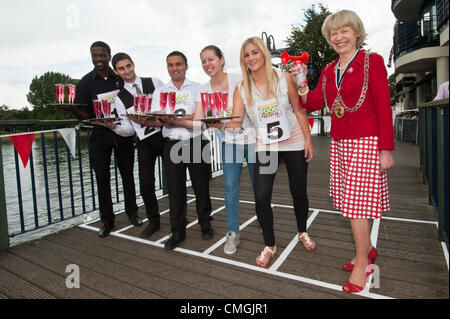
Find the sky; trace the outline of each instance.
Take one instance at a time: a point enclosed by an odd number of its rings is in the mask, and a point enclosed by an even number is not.
[[[355,11],[363,21],[368,35],[366,48],[378,53],[387,61],[391,49],[395,18],[390,8],[391,0],[376,0],[315,0],[228,0],[224,1],[210,0],[61,0],[41,0],[37,1],[21,0],[10,1],[0,0],[0,11],[2,15],[0,22],[0,105],[5,105],[12,109],[31,108],[26,98],[32,79],[49,71],[64,73],[77,80],[93,69],[89,48],[93,42],[100,40],[110,44],[112,53],[123,52],[129,53],[135,63],[137,76],[158,78],[164,82],[170,81],[164,61],[168,53],[178,49],[187,55],[189,68],[186,76],[191,80],[203,83],[209,79],[202,70],[199,55],[201,49],[212,43],[221,48],[225,55],[227,72],[239,72],[239,50],[244,40],[252,36],[261,36],[263,31],[274,37],[276,49],[287,47],[285,41],[290,34],[292,27],[304,25],[304,11],[314,4],[323,3],[332,13],[345,8]],[[394,73],[393,67],[388,69],[388,75]]]

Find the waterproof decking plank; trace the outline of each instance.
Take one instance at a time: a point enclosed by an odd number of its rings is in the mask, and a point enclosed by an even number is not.
[[[199,225],[194,225],[186,231],[187,239],[179,247],[194,252],[189,254],[178,251],[171,251],[112,235],[100,239],[95,231],[75,227],[0,254],[0,298],[72,298],[62,287],[67,275],[63,266],[70,263],[80,265],[81,283],[86,294],[75,293],[71,296],[85,298],[98,294],[108,298],[229,298],[259,299],[270,298],[361,298],[335,290],[251,269],[264,244],[258,221],[254,221],[241,231],[241,242],[235,255],[226,255],[223,251],[224,244],[219,245],[209,254],[214,258],[225,258],[228,263],[197,256],[224,237],[227,231],[226,212],[224,208],[214,216],[211,223],[216,232],[211,240],[202,240]],[[398,298],[448,298],[448,269],[438,237],[436,224],[422,223],[422,221],[436,221],[435,209],[428,202],[428,189],[421,181],[419,171],[419,147],[406,143],[396,143],[395,166],[388,171],[391,207],[380,222],[377,240],[380,287],[371,289],[372,293]],[[314,252],[307,251],[298,243],[277,270],[282,273],[341,286],[351,273],[340,270],[343,264],[354,257],[355,247],[349,220],[336,213],[321,211],[307,231],[318,246]],[[329,138],[312,136],[316,156],[308,167],[308,195],[310,208],[335,212],[332,199],[328,195],[329,171]],[[296,235],[297,229],[293,208],[273,207],[277,253],[272,263],[277,261]],[[273,189],[272,204],[293,206],[285,165],[280,163]],[[247,168],[243,166],[239,194],[240,199],[253,202],[254,196]],[[210,195],[224,199],[225,194],[224,176],[210,180]],[[168,212],[161,216],[161,229],[149,239],[155,241],[170,234],[170,217]],[[241,225],[255,216],[255,203],[241,203],[239,219]],[[139,227],[132,227],[121,233],[137,241],[141,231],[146,227],[147,223]],[[116,215],[115,232],[130,225],[127,216],[123,213]],[[189,224],[197,219],[195,200],[187,205],[187,217]],[[160,212],[169,209],[168,196],[159,200]],[[224,200],[212,199],[213,211],[226,204]],[[139,210],[140,217],[145,218],[145,209],[142,205]],[[101,221],[89,225],[101,228]],[[189,187],[186,194],[194,195],[193,189]]]
[[[80,279],[80,289],[89,289],[97,292],[104,297],[111,298],[130,298],[134,299],[147,298],[158,298],[159,296],[133,286],[126,283],[121,280],[106,276],[101,273],[79,265],[79,261],[81,256],[77,256],[77,258],[71,259],[62,256],[58,252],[51,249],[43,249],[42,245],[31,243],[22,247],[14,253],[22,258],[34,263],[38,264],[42,267],[56,273],[59,273],[63,276],[67,276],[66,269],[67,265],[74,265],[79,267]],[[79,292],[83,297],[85,294],[77,289],[71,289],[74,293],[72,298],[76,298]]]
[[[11,299],[20,299],[24,298],[37,299],[54,299],[57,297],[52,295],[48,292],[39,287],[34,283],[22,278],[15,274],[5,269],[0,266],[0,278],[2,278],[0,286],[0,293],[6,296]],[[2,263],[10,257],[4,254],[1,258]]]

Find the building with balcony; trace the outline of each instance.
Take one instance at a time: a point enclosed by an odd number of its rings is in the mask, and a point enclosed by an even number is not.
[[[407,110],[416,108],[419,104],[433,100],[440,85],[449,79],[449,0],[392,0],[391,9],[397,21],[394,27],[393,50],[393,55],[395,67],[396,85],[396,94],[392,97],[393,109],[398,113]]]

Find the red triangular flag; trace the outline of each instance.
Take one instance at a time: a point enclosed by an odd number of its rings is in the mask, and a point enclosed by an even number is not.
[[[312,129],[314,125],[314,118],[308,118],[308,119],[310,125],[310,129]]]
[[[19,154],[21,158],[23,164],[26,169],[31,152],[31,150],[34,138],[34,133],[30,133],[30,134],[11,136],[9,137],[13,144],[16,150]]]

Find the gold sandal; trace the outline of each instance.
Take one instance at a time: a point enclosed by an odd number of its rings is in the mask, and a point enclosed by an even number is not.
[[[266,246],[259,256],[256,259],[256,264],[261,267],[267,267],[270,263],[270,262],[276,251],[276,246],[274,246],[273,250]]]
[[[301,241],[302,242],[305,249],[308,250],[312,251],[315,250],[316,246],[315,242],[310,239],[309,235],[305,232],[298,235],[299,241]]]

